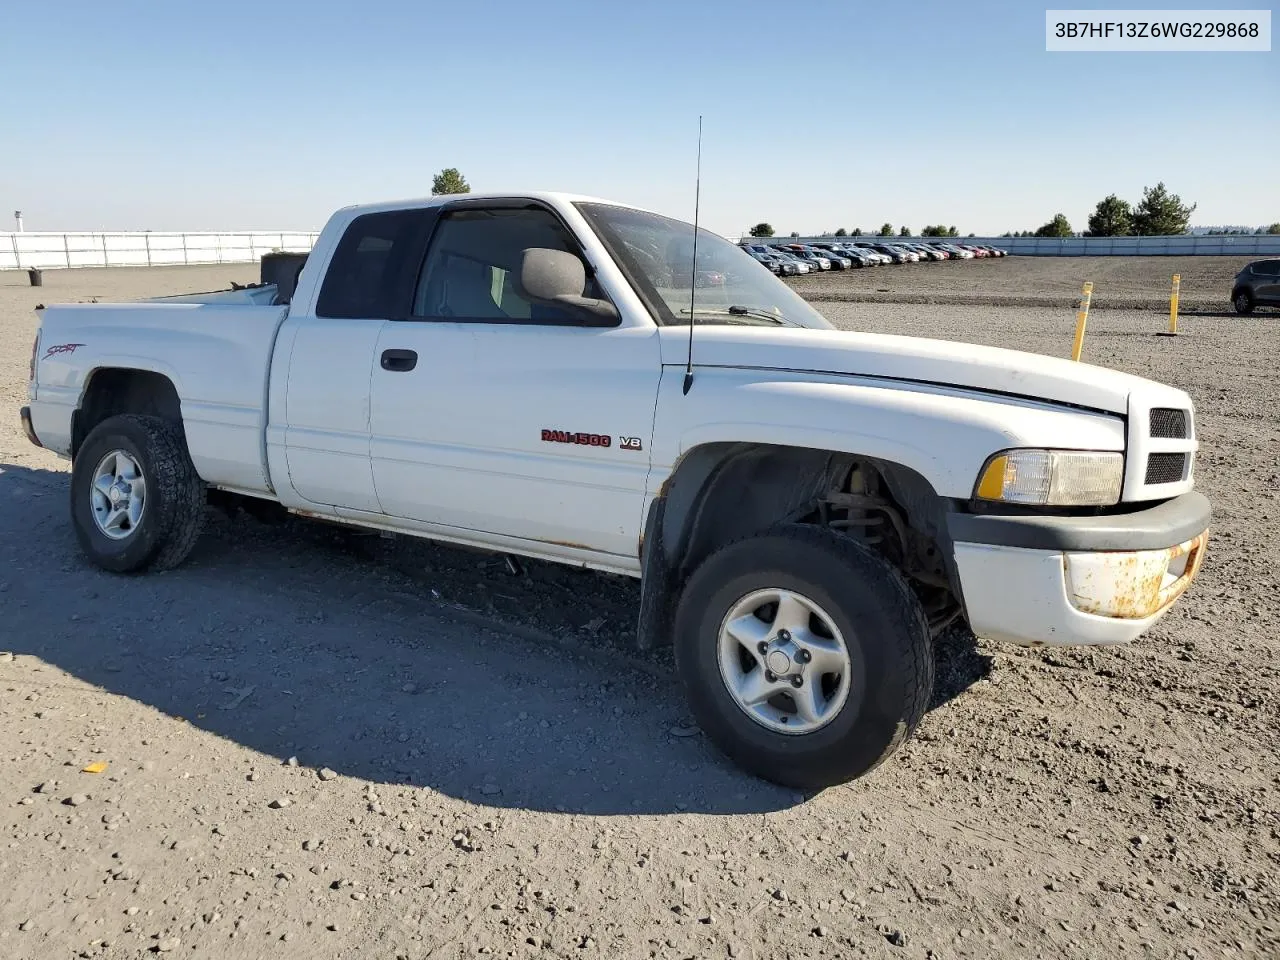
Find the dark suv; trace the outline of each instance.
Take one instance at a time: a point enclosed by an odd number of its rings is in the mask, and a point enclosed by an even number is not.
[[[1255,306],[1280,306],[1280,258],[1257,261],[1243,268],[1235,278],[1231,295],[1233,306],[1238,314],[1250,314]]]

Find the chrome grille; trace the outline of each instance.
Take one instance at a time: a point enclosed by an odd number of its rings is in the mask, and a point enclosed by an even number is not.
[[[1149,433],[1152,438],[1186,439],[1188,435],[1188,424],[1187,411],[1175,408],[1162,408],[1158,407],[1150,409],[1149,418]]]
[[[1145,483],[1149,485],[1176,482],[1180,481],[1184,478],[1188,453],[1169,453],[1161,452],[1148,454],[1145,478]]]

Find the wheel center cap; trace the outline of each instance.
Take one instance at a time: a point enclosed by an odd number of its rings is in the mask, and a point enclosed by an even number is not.
[[[113,505],[117,505],[121,498],[121,494],[119,488],[114,486],[110,489],[109,498]]]
[[[783,651],[778,649],[774,649],[769,652],[766,657],[766,665],[771,672],[779,676],[785,676],[790,672],[792,665],[790,657]]]

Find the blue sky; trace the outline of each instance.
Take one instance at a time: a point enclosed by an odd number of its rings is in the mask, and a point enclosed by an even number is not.
[[[475,189],[564,189],[631,202],[687,219],[692,217],[697,114],[704,114],[702,223],[733,236],[763,218],[783,232],[943,222],[980,233],[1037,227],[1061,210],[1081,230],[1094,202],[1112,191],[1133,200],[1158,179],[1198,206],[1193,223],[1259,223],[1280,221],[1280,51],[1242,54],[1065,54],[1044,52],[1044,4],[1023,2],[707,0],[618,4],[583,0],[468,3],[223,0],[214,3],[48,2],[9,12],[0,41],[9,105],[0,137],[0,212],[23,209],[28,230],[317,228],[338,205],[428,194],[434,171],[459,166]],[[1057,2],[1058,7],[1130,7],[1120,3]]]

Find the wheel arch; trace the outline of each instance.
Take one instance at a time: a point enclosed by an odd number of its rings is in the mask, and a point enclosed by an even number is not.
[[[901,545],[890,550],[890,560],[920,588],[947,591],[957,606],[963,603],[946,518],[949,503],[919,471],[891,460],[844,451],[764,443],[710,442],[694,447],[682,456],[651,505],[642,546],[643,583],[639,640],[642,647],[651,646],[668,631],[660,610],[676,599],[683,581],[718,546],[789,522],[830,523],[832,510],[868,509],[882,513]],[[849,524],[845,532],[855,536],[869,521],[836,520],[834,525]]]
[[[73,459],[89,433],[99,424],[110,417],[121,414],[145,414],[159,417],[182,427],[181,399],[174,381],[164,373],[137,367],[102,366],[94,369],[86,375],[79,403],[72,417],[71,455]]]

